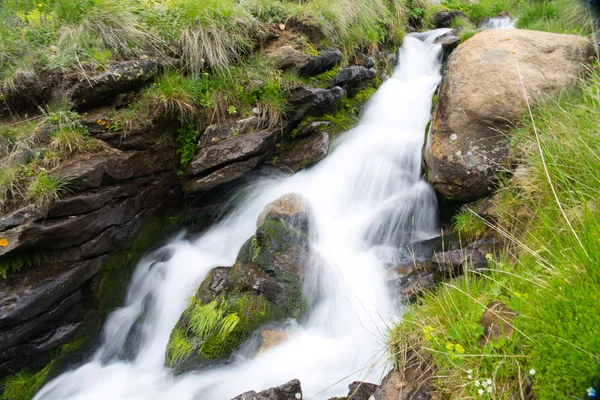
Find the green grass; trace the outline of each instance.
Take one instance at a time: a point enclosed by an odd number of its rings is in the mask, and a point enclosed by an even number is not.
[[[61,193],[68,190],[68,182],[56,176],[49,175],[45,172],[42,171],[35,175],[29,184],[27,192],[27,198],[35,204],[41,206],[59,198]]]
[[[482,236],[488,228],[485,221],[476,214],[467,209],[460,212],[453,216],[452,221],[453,227],[458,234],[461,242],[466,245],[473,242]]]
[[[464,12],[469,20],[478,25],[486,18],[496,16],[503,11],[509,11],[511,18],[517,19],[517,28],[526,29],[562,33],[588,35],[595,31],[590,22],[589,14],[582,2],[567,0],[482,0],[475,2],[470,2],[462,0],[443,0],[441,8],[460,10]]]
[[[596,328],[599,324],[600,278],[600,145],[596,139],[600,131],[600,76],[597,65],[580,89],[534,107],[532,113],[514,133],[513,158],[528,168],[525,178],[503,185],[495,199],[498,215],[497,229],[506,243],[505,254],[496,259],[490,256],[490,270],[482,273],[471,273],[463,278],[447,282],[436,292],[426,294],[408,313],[391,335],[392,348],[398,352],[407,336],[418,338],[417,343],[431,355],[437,368],[433,382],[438,391],[449,399],[479,398],[474,380],[493,380],[492,395],[483,398],[524,398],[529,389],[537,399],[587,398],[586,389],[598,381],[600,338]],[[500,301],[517,313],[512,335],[482,347],[477,343],[482,330],[480,319],[485,308],[491,301]],[[454,221],[464,229],[479,230],[477,219],[460,214]],[[457,343],[465,351],[456,353]]]

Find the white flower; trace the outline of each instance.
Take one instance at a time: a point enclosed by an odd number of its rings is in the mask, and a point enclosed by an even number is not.
[[[490,385],[487,390],[488,393],[492,393],[492,388]]]
[[[529,375],[534,375],[536,374],[536,370],[532,368],[533,369],[530,369],[529,373],[531,374]]]
[[[469,369],[465,372],[468,372],[466,373],[470,375],[474,372],[473,371],[472,369]]]
[[[477,380],[474,382],[476,387],[479,387],[480,386],[480,382]]]
[[[472,375],[469,374],[468,377],[469,380],[472,380]]]
[[[487,380],[487,384],[491,386],[493,382],[491,381],[493,380],[489,379]]]
[[[479,389],[478,392],[479,395],[483,395],[484,394],[484,390],[483,389]]]
[[[488,386],[488,385],[487,381],[482,381],[481,384],[484,388]]]

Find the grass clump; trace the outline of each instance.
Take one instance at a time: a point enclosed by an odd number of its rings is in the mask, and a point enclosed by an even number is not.
[[[600,75],[597,65],[578,90],[534,107],[531,114],[515,132],[513,155],[527,170],[527,175],[504,185],[494,201],[497,212],[497,228],[507,243],[504,255],[498,258],[489,257],[491,270],[471,274],[444,284],[437,292],[427,294],[408,313],[393,337],[401,341],[400,332],[408,331],[420,335],[422,344],[434,358],[437,371],[433,380],[435,388],[447,399],[477,397],[483,380],[492,382],[489,398],[525,398],[529,393],[537,399],[587,398],[587,388],[598,390],[600,338],[595,328],[600,322],[597,305],[600,300],[600,220],[598,211],[600,207],[600,146],[595,139],[600,132]],[[511,310],[512,318],[499,318],[505,330],[513,332],[488,343],[481,343],[482,319],[486,306],[499,302]],[[459,214],[458,221],[468,218]]]
[[[473,242],[482,236],[486,232],[487,228],[485,221],[475,213],[467,209],[460,212],[453,216],[452,220],[452,224],[455,231],[458,232],[460,240],[465,245]]]
[[[441,3],[443,8],[463,11],[470,21],[478,25],[486,18],[496,17],[501,11],[509,11],[511,19],[516,19],[517,28],[524,29],[545,31],[557,33],[587,35],[593,33],[594,29],[590,21],[590,14],[584,3],[567,0],[541,0],[537,1],[519,0],[483,0],[476,2],[472,2],[461,0],[445,0]]]
[[[52,176],[43,171],[34,176],[34,177],[28,185],[27,198],[35,204],[41,207],[42,206],[49,203],[54,200],[57,200],[62,192],[68,190],[68,181],[56,176]]]
[[[20,372],[4,379],[0,384],[0,388],[2,389],[1,396],[2,400],[28,400],[33,398],[34,396],[44,383],[51,368],[51,364],[49,364],[40,371],[36,373],[24,372]]]

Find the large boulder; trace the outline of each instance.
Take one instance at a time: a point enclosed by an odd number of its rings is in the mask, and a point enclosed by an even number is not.
[[[302,280],[310,263],[310,250],[308,238],[308,221],[310,212],[306,203],[299,195],[292,194],[281,197],[267,206],[258,219],[256,234],[243,245],[233,267],[216,267],[201,284],[189,307],[181,316],[171,335],[167,352],[167,362],[178,373],[216,362],[227,360],[238,347],[258,330],[267,325],[290,318],[300,318],[306,310],[306,305],[302,292]],[[203,324],[200,330],[194,321],[197,315],[216,315],[214,324],[210,326]]]
[[[442,82],[424,154],[427,177],[437,192],[448,198],[463,201],[475,200],[487,196],[497,181],[497,174],[506,168],[505,161],[509,151],[509,128],[520,121],[526,111],[526,101],[524,90],[529,101],[548,99],[548,95],[575,86],[580,75],[585,69],[584,64],[593,53],[593,46],[590,40],[579,36],[520,30],[492,30],[479,33],[458,47],[448,60],[446,73]]]

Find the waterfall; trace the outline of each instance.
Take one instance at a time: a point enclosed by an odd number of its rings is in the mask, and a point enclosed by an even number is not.
[[[516,21],[507,16],[499,16],[492,18],[486,18],[482,23],[480,27],[481,30],[504,29],[514,29]]]
[[[194,241],[178,237],[162,249],[140,262],[132,279],[124,306],[111,314],[104,327],[101,346],[89,362],[50,381],[36,396],[36,400],[105,399],[178,399],[227,400],[247,390],[261,390],[298,378],[302,383],[305,399],[324,399],[347,394],[347,384],[355,380],[379,381],[389,368],[385,339],[387,331],[401,313],[401,307],[388,283],[391,267],[407,256],[401,244],[409,240],[427,239],[436,235],[436,199],[433,191],[421,178],[421,154],[426,126],[431,116],[432,96],[441,79],[441,47],[432,42],[447,29],[408,35],[399,53],[399,65],[368,102],[359,125],[336,140],[329,156],[314,167],[289,177],[264,178],[254,183],[247,197],[229,216]],[[287,193],[299,193],[309,202],[312,212],[311,239],[315,262],[304,287],[313,305],[306,320],[289,324],[290,339],[255,356],[240,351],[233,363],[175,376],[163,363],[170,333],[201,281],[214,266],[232,265],[241,246],[255,231],[257,217],[267,204]]]

